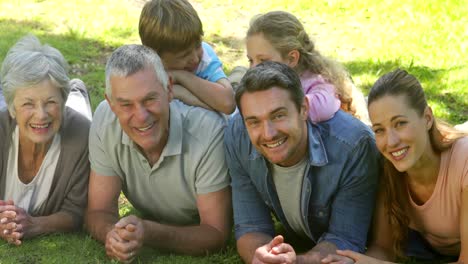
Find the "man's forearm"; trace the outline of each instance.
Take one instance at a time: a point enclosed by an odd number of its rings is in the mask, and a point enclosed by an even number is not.
[[[338,249],[335,244],[328,242],[325,241],[318,244],[313,248],[306,253],[297,256],[297,264],[320,264],[322,259],[326,257],[330,254],[336,254],[336,250]]]
[[[245,263],[251,263],[255,253],[256,249],[268,243],[274,238],[269,235],[262,233],[247,233],[239,238],[237,241],[237,249],[239,254]]]
[[[108,212],[96,211],[88,212],[86,216],[86,229],[90,232],[91,236],[100,241],[104,243],[106,239],[107,234],[114,226],[114,224],[119,220],[118,216]]]
[[[190,226],[172,226],[160,224],[152,221],[144,220],[143,222],[144,228],[145,244],[155,248],[176,253],[192,255],[205,255],[205,254],[218,251],[225,247],[227,238],[222,232],[213,227],[208,225]]]

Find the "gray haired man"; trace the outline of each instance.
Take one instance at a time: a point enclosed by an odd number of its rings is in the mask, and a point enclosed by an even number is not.
[[[178,101],[172,101],[172,84],[157,54],[150,49],[141,45],[125,45],[114,51],[106,66],[106,100],[99,105],[94,116],[89,141],[91,167],[87,221],[88,231],[97,239],[105,243],[107,256],[122,261],[132,260],[142,246],[147,245],[171,252],[195,255],[201,255],[223,248],[231,230],[231,200],[228,174],[223,152],[224,120],[219,114],[201,108],[188,106]],[[118,200],[121,190],[136,209],[143,213],[143,218],[132,215],[119,219]]]

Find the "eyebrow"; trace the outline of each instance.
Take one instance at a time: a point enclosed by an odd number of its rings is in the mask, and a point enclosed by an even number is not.
[[[32,98],[28,97],[24,97],[23,100],[30,101],[36,101]],[[52,99],[56,99],[58,97],[56,96],[51,96],[47,98],[46,99],[45,101]]]
[[[403,117],[401,118],[408,118],[404,115],[395,115],[397,116],[393,116],[390,120],[390,122],[393,122],[395,119]],[[380,123],[375,123],[377,124],[373,124],[372,127],[378,126],[382,126],[381,125]]]
[[[151,92],[149,93],[142,98],[142,100],[145,100],[149,98],[154,96],[157,97],[159,96],[159,93],[157,92]],[[115,98],[116,101],[120,103],[132,102],[131,101],[131,100],[119,97]]]
[[[269,117],[270,116],[278,112],[285,110],[287,110],[286,107],[279,107],[275,109],[268,113]],[[248,116],[244,118],[244,121],[259,119],[255,116]]]

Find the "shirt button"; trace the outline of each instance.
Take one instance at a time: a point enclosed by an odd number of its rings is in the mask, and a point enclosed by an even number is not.
[[[324,214],[321,210],[318,214],[319,217],[323,217],[324,215]]]

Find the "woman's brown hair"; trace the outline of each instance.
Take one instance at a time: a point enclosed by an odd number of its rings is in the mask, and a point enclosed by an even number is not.
[[[389,160],[385,159],[384,164],[384,174],[381,180],[384,204],[389,223],[392,229],[393,245],[393,250],[396,256],[404,259],[405,257],[403,250],[406,245],[410,220],[405,212],[406,208],[409,203],[407,188],[406,172],[399,172]],[[368,97],[368,106],[377,100],[385,96],[404,96],[408,106],[416,111],[421,117],[428,106],[423,89],[418,79],[404,70],[398,69],[380,77],[373,86]],[[455,141],[466,134],[456,130],[446,123],[440,120],[435,120],[429,131],[429,136],[432,147],[438,154],[450,148]]]

